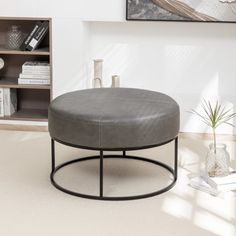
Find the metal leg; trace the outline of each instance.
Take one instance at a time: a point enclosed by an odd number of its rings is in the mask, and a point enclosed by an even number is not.
[[[51,151],[52,163],[51,161],[52,168],[51,166],[52,169],[52,173],[55,169],[55,144],[53,139],[51,139]]]
[[[175,142],[175,156],[174,171],[175,179],[177,179],[178,175],[178,137],[176,137]]]
[[[100,151],[100,197],[103,197],[103,151]]]
[[[171,167],[161,162],[155,160],[142,157],[126,155],[126,151],[122,150],[123,155],[104,155],[104,150],[100,150],[100,155],[80,158],[65,162],[55,167],[55,140],[51,139],[51,147],[52,167],[52,171],[50,175],[51,183],[58,189],[68,194],[89,199],[104,200],[118,201],[123,200],[132,200],[145,198],[150,197],[161,194],[171,189],[175,184],[177,180],[178,168],[178,136],[174,140],[170,140],[169,142],[173,141],[175,142],[174,146],[174,168]],[[153,164],[159,166],[163,168],[171,174],[173,178],[170,184],[165,187],[161,189],[156,190],[152,192],[131,196],[113,196],[111,197],[103,195],[103,159],[106,158],[117,159],[125,157],[128,160],[135,160],[142,161]],[[75,163],[90,161],[91,160],[100,160],[100,179],[99,194],[93,195],[72,191],[64,187],[57,183],[54,179],[56,173],[65,167],[71,165]]]

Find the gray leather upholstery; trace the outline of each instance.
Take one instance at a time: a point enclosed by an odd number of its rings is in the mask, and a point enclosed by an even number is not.
[[[121,88],[101,88],[97,89],[91,89],[72,92],[60,96],[51,102],[49,109],[49,131],[52,138],[58,140],[75,145],[100,149],[136,148],[160,144],[175,138],[178,134],[179,130],[179,120],[180,116],[178,104],[173,99],[166,95],[161,93],[139,89]]]

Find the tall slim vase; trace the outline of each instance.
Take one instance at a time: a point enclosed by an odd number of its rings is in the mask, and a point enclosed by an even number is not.
[[[99,88],[103,87],[102,80],[103,64],[103,60],[101,59],[96,59],[98,60],[94,60],[94,75],[93,84],[93,88]]]

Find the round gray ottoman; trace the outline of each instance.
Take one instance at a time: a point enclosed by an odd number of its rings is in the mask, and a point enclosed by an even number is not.
[[[52,101],[49,107],[49,130],[52,141],[52,165],[51,180],[54,186],[67,193],[74,195],[93,199],[108,200],[129,200],[153,196],[166,191],[173,187],[177,179],[177,162],[178,138],[180,113],[178,104],[173,99],[166,95],[161,93],[139,89],[121,88],[102,88],[100,89],[92,89],[77,91],[65,94]],[[135,196],[114,197],[104,196],[103,191],[103,158],[119,158],[122,157],[149,162],[163,167],[173,175],[173,179],[172,183],[163,189],[158,190],[151,193]],[[76,162],[92,160],[93,159],[100,159],[100,191],[98,196],[91,195],[74,192],[60,186],[54,179],[55,173],[62,168]],[[145,158],[126,155],[126,151],[142,149],[154,147],[166,144],[175,140],[175,165],[174,169],[163,163]],[[54,141],[70,146],[75,147],[100,151],[100,155],[91,157],[82,158],[67,162],[55,167],[55,148]],[[103,151],[122,151],[123,155],[103,155]]]

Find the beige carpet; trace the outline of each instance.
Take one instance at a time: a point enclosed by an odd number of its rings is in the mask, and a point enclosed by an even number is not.
[[[213,235],[236,236],[236,196],[232,192],[216,197],[195,190],[188,186],[187,174],[198,170],[202,165],[209,141],[180,139],[179,158],[179,179],[177,184],[170,192],[151,198],[142,200],[119,202],[106,202],[83,199],[65,194],[52,187],[49,180],[50,164],[50,139],[48,133],[0,131],[0,236],[45,236],[50,235],[65,236],[69,235],[90,236],[171,236],[184,235],[198,236]],[[166,172],[162,171],[163,177],[153,166],[135,161],[105,160],[105,195],[134,194],[152,190],[163,185],[168,178]],[[78,189],[84,192],[97,193],[98,188],[97,183],[98,170],[96,161],[70,167],[58,174],[57,179],[61,183],[73,189]],[[173,143],[164,147],[141,151],[132,154],[147,156],[163,160],[167,163],[172,163]],[[96,153],[62,146],[58,144],[57,149],[58,162]],[[232,142],[227,142],[233,165],[236,169],[236,144]]]

